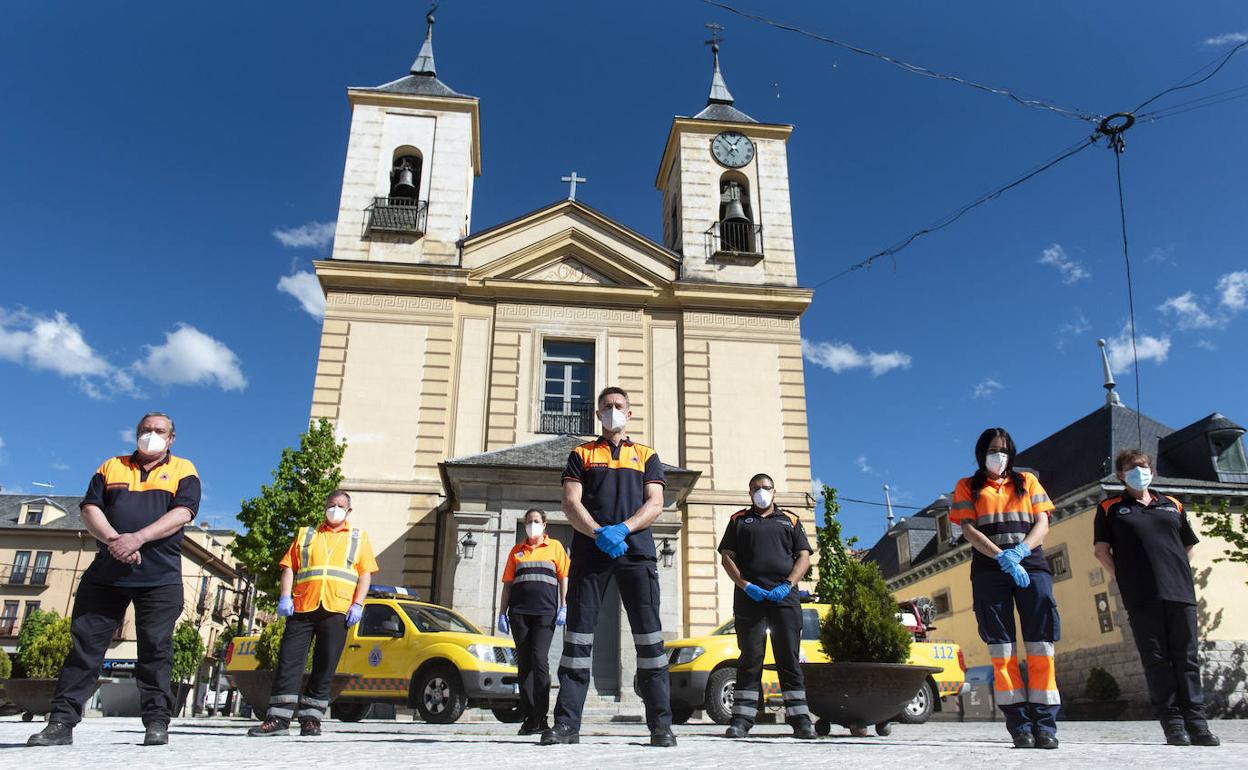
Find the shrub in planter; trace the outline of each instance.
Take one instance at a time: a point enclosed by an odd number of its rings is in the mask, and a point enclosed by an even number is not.
[[[56,612],[36,610],[25,619],[18,638],[17,661],[26,677],[34,679],[52,679],[57,677],[71,646],[70,619],[60,617]]]
[[[0,649],[0,681],[8,679],[12,672],[12,664],[7,653]]]
[[[1101,667],[1093,667],[1089,672],[1085,686],[1085,696],[1094,701],[1114,701],[1118,699],[1121,693],[1119,685],[1111,674]]]
[[[831,660],[836,662],[903,663],[908,659],[912,639],[910,633],[895,619],[896,603],[888,591],[876,564],[850,560],[845,567],[843,587],[840,595],[829,611],[822,626],[820,638],[823,651]]]

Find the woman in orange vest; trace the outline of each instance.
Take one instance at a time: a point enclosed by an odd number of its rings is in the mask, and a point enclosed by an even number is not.
[[[566,623],[566,597],[568,585],[569,558],[561,542],[545,536],[546,514],[537,508],[527,511],[524,517],[526,537],[510,551],[504,571],[498,628],[501,632],[513,634],[516,647],[523,721],[519,735],[539,734],[548,729],[550,679],[548,655],[555,628]]]
[[[322,719],[329,704],[329,686],[345,644],[348,629],[360,620],[372,573],[379,570],[366,532],[346,525],[351,509],[350,495],[338,489],[327,496],[324,522],[316,527],[301,527],[280,564],[282,568],[277,614],[286,618],[266,721],[248,731],[249,736],[288,735],[291,718],[299,718],[301,736],[320,736]],[[312,668],[305,691],[299,692],[308,650],[315,636]]]
[[[1056,718],[1060,705],[1054,670],[1054,643],[1060,639],[1060,621],[1053,596],[1051,570],[1042,552],[1042,543],[1049,529],[1049,513],[1055,508],[1035,475],[1015,469],[1016,446],[1007,431],[992,427],[981,434],[974,449],[979,470],[956,484],[949,521],[960,525],[964,536],[973,548],[971,574],[974,610],[981,639],[987,643],[994,671],[994,696],[1016,748],[1057,749]],[[1028,682],[1023,683],[1016,650],[1015,609],[1019,615],[1027,661]]]

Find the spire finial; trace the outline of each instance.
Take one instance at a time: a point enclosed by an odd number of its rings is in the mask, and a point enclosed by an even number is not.
[[[719,54],[720,33],[724,30],[723,26],[715,23],[708,23],[703,25],[710,30],[712,39],[705,41],[705,45],[710,45],[713,53],[713,77],[707,103],[708,105],[717,103],[731,105],[734,101],[720,70],[718,54]]]
[[[425,38],[419,53],[411,66],[410,73],[414,75],[425,75],[436,76],[436,70],[432,46],[432,32],[435,20],[435,13],[438,7],[436,3],[431,6],[426,16],[427,25]]]
[[[1122,406],[1121,400],[1115,389],[1116,385],[1108,359],[1106,348],[1107,344],[1105,339],[1098,339],[1097,343],[1100,349],[1102,359],[1105,381],[1103,386],[1106,390],[1106,401],[1107,405],[1116,406]]]

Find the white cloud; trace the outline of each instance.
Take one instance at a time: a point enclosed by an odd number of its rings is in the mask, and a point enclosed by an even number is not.
[[[214,384],[224,390],[243,390],[247,384],[236,355],[223,343],[186,324],[180,324],[174,332],[166,332],[164,345],[146,346],[146,357],[133,365],[134,370],[158,384]]]
[[[1000,390],[1004,387],[1001,383],[991,378],[987,378],[975,386],[973,392],[973,397],[977,399],[990,397]]]
[[[1124,326],[1123,330],[1116,336],[1107,340],[1107,353],[1111,369],[1115,374],[1127,371],[1131,368],[1133,359],[1130,330],[1129,326]],[[1171,343],[1169,336],[1157,337],[1138,333],[1136,346],[1140,362],[1152,360],[1162,364],[1167,358]]]
[[[1220,302],[1222,306],[1233,312],[1238,312],[1248,308],[1248,271],[1236,271],[1222,276],[1218,281],[1216,287],[1220,295]]]
[[[70,469],[70,465],[58,461],[53,463],[51,467],[55,470],[60,471],[66,471]]]
[[[110,371],[111,367],[106,360],[97,354],[85,340],[80,328],[59,311],[50,317],[21,311],[10,313],[0,309],[0,360],[6,360],[33,368],[52,371],[63,376],[82,376],[101,375]]]
[[[1201,302],[1191,290],[1182,294],[1168,299],[1157,308],[1164,313],[1173,314],[1177,320],[1177,324],[1180,329],[1188,329],[1207,328],[1216,326],[1220,323],[1207,313],[1202,306]]]
[[[1057,334],[1057,348],[1063,351],[1065,346],[1072,338],[1080,336],[1091,330],[1091,324],[1081,310],[1077,312],[1077,317],[1072,321],[1067,322],[1060,327]]]
[[[295,248],[306,247],[321,248],[330,244],[333,240],[336,223],[314,221],[297,227],[285,229],[275,229],[272,234],[283,246]]]
[[[1248,42],[1248,33],[1242,32],[1235,32],[1231,33],[1226,33],[1209,38],[1203,41],[1204,46],[1218,47],[1228,45],[1236,45],[1244,42]]]
[[[873,469],[869,463],[867,457],[864,455],[860,455],[855,459],[855,463],[861,473],[871,473]]]
[[[1043,250],[1042,255],[1037,261],[1041,264],[1053,266],[1060,272],[1063,284],[1070,285],[1084,279],[1089,278],[1091,274],[1076,260],[1070,258],[1060,244],[1055,244]]]
[[[823,496],[823,489],[824,483],[821,478],[813,478],[811,484],[811,495],[817,500],[821,500]]]
[[[5,443],[2,437],[0,437],[0,449],[4,449]]]
[[[802,339],[802,349],[804,358],[810,362],[838,373],[854,369],[869,368],[873,376],[878,376],[898,368],[908,369],[912,360],[909,355],[899,351],[880,353],[869,351],[865,353],[860,352],[848,343],[834,342],[812,342]]]
[[[1146,257],[1146,261],[1173,265],[1177,265],[1177,261],[1173,257],[1176,248],[1174,244],[1169,244],[1163,247],[1156,247],[1152,249]]]
[[[135,430],[132,428],[124,428],[119,431],[119,436],[122,442],[126,444],[130,444],[136,441]]]
[[[313,317],[319,320],[324,317],[325,309],[325,298],[318,280],[313,273],[305,271],[298,271],[291,275],[281,277],[277,284],[277,289],[292,296],[299,301],[304,311]]]
[[[1196,341],[1196,346],[1207,351],[1214,352],[1218,349],[1215,344],[1209,340],[1205,339]]]

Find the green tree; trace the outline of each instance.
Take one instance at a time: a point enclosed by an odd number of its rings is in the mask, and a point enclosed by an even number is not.
[[[817,531],[816,542],[818,578],[814,592],[821,603],[834,604],[838,597],[842,595],[849,565],[853,560],[850,550],[857,541],[856,536],[844,542],[841,535],[842,527],[837,515],[840,509],[835,488],[823,484],[824,524]]]
[[[1226,542],[1228,546],[1226,554],[1215,558],[1214,563],[1228,562],[1233,563],[1248,564],[1248,509],[1233,514],[1229,509],[1229,501],[1223,498],[1217,512],[1211,512],[1204,515],[1204,524],[1202,533],[1207,537],[1216,537]]]
[[[7,679],[11,676],[12,670],[12,665],[8,653],[0,649],[0,682]]]
[[[273,484],[263,486],[259,495],[242,502],[238,519],[248,530],[230,544],[231,553],[255,576],[257,590],[264,593],[257,600],[269,608],[275,604],[279,577],[279,563],[300,527],[314,525],[322,518],[326,496],[340,485],[342,478],[340,466],[347,443],[335,441],[333,424],[323,417],[300,436],[298,450],[288,447],[283,450],[277,469],[273,471]]]
[[[844,574],[839,602],[833,603],[821,629],[820,637],[823,650],[831,660],[840,662],[903,663],[908,659],[912,639],[910,633],[896,618],[896,604],[885,583],[877,565],[850,559]]]
[[[194,622],[189,620],[182,620],[175,628],[172,639],[173,645],[173,652],[172,675],[174,680],[180,683],[189,680],[193,680],[198,671],[204,654],[205,648],[202,638]]]
[[[62,618],[55,611],[36,610],[25,618],[18,639],[16,661],[27,678],[56,678],[71,647],[70,618]]]

